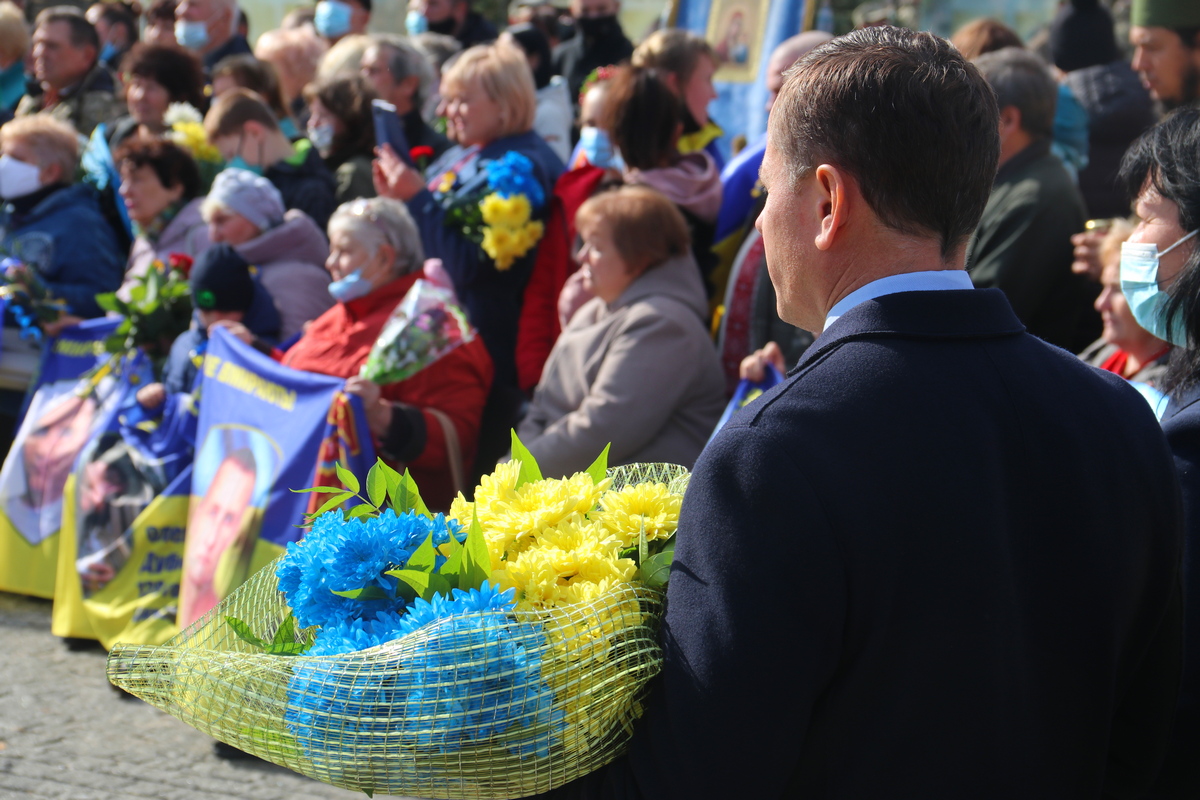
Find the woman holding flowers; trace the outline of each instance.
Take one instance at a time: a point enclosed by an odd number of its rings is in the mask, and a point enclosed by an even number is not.
[[[590,198],[580,207],[575,221],[584,245],[577,255],[586,288],[596,295],[576,312],[553,348],[518,434],[548,476],[569,475],[587,467],[595,453],[611,442],[609,462],[616,465],[638,462],[669,462],[691,467],[710,435],[725,405],[723,375],[707,329],[707,300],[702,282],[689,248],[690,236],[682,214],[669,199],[648,187],[625,187]]]
[[[524,288],[529,278],[551,191],[563,167],[561,160],[532,129],[537,105],[535,86],[523,52],[509,45],[497,44],[476,46],[464,52],[443,75],[441,86],[449,126],[457,143],[422,174],[385,146],[377,154],[374,177],[379,194],[405,201],[419,229],[427,256],[442,259],[454,282],[456,291],[495,362],[497,388],[517,386],[515,359],[517,325]]]
[[[387,198],[360,199],[339,207],[329,223],[330,253],[326,266],[334,280],[328,289],[338,302],[314,321],[283,357],[282,363],[296,369],[347,378],[346,391],[362,398],[376,451],[392,465],[409,467],[431,509],[447,509],[455,492],[455,464],[472,464],[483,407],[492,382],[492,364],[482,340],[477,337],[458,346],[409,378],[381,386],[357,376],[390,315],[422,273],[424,251],[415,224],[403,205]]]

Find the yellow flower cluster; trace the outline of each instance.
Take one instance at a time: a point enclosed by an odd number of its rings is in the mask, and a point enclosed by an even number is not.
[[[634,485],[627,485],[619,491],[608,492],[600,499],[601,510],[597,517],[599,524],[613,537],[617,540],[621,548],[637,545],[643,530],[647,541],[669,538],[677,529],[682,496],[669,491],[666,485],[659,483],[645,483]]]
[[[497,193],[491,193],[479,202],[484,223],[482,248],[495,262],[497,269],[502,271],[510,268],[517,258],[524,256],[539,242],[544,232],[543,222],[530,220],[532,209],[528,198],[523,195],[516,195],[506,198]]]
[[[438,192],[442,194],[447,194],[452,190],[457,177],[453,171],[448,171],[443,174],[438,187]]]
[[[191,121],[181,121],[175,123],[167,136],[175,143],[188,150],[197,161],[221,162],[221,155],[217,148],[209,143],[202,123]]]

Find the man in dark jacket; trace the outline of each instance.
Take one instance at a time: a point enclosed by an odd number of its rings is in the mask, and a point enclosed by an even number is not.
[[[409,148],[427,147],[434,151],[430,163],[449,148],[450,142],[426,123],[421,112],[435,77],[427,59],[403,37],[387,34],[375,34],[360,60],[362,74],[374,88],[379,98],[394,105],[402,123]]]
[[[1035,55],[1017,48],[1007,48],[980,56],[975,63],[996,92],[1000,109],[1000,165],[992,192],[969,251],[968,266],[975,287],[1001,289],[1031,334],[1076,353],[1098,338],[1101,320],[1092,306],[1099,287],[1070,270],[1074,251],[1069,237],[1083,230],[1086,214],[1080,193],[1059,159],[1049,151],[1058,89],[1045,66]]]
[[[324,231],[336,204],[336,182],[317,151],[306,138],[293,143],[283,134],[275,117],[265,103],[255,94],[244,89],[235,89],[221,95],[205,117],[205,127],[208,138],[219,151],[229,168],[244,169],[264,176],[278,189],[287,208],[303,211]]]
[[[412,6],[405,24],[409,35],[417,35],[426,31],[454,37],[464,49],[495,40],[498,34],[495,26],[480,14],[472,9],[470,0],[420,0]]]
[[[716,436],[697,461],[681,512],[662,640],[666,657],[625,757],[553,794],[563,798],[921,798],[925,800],[1138,797],[1150,783],[1168,733],[1180,668],[1180,499],[1169,452],[1149,407],[1133,389],[1025,333],[1001,291],[973,290],[963,270],[967,242],[987,201],[998,152],[996,103],[985,81],[948,43],[929,34],[873,26],[834,40],[811,52],[791,74],[771,115],[763,172],[769,200],[758,222],[784,320],[821,334],[785,381],[739,412]],[[1095,463],[1107,464],[1123,493],[1093,479]]]
[[[246,38],[238,32],[238,6],[236,0],[182,0],[176,8],[175,36],[179,45],[197,52],[202,57],[206,71],[211,71],[224,57],[253,53]]]
[[[1193,0],[1134,0],[1131,10],[1129,40],[1135,50],[1131,66],[1140,74],[1143,83],[1164,111],[1200,101],[1200,4]]]
[[[113,76],[99,61],[100,44],[96,31],[79,9],[68,6],[55,6],[40,12],[32,39],[33,70],[39,84],[40,94],[23,97],[15,110],[18,117],[44,112],[72,125],[82,135],[89,136],[97,124],[110,122],[124,113],[124,105],[117,96]]]
[[[589,74],[599,67],[619,64],[632,56],[634,47],[623,31],[617,16],[620,9],[620,0],[572,0],[570,8],[575,19],[576,33],[574,37],[555,48],[553,56],[554,72],[566,78],[573,102],[577,105],[580,101],[579,94],[583,83]]]

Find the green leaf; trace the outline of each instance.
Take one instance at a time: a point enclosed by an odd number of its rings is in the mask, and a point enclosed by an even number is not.
[[[290,643],[295,643],[295,619],[294,614],[290,614],[281,622],[274,635],[272,640],[272,644]]]
[[[464,547],[459,575],[458,587],[462,589],[472,589],[477,588],[491,576],[491,559],[487,544],[477,517],[476,512],[472,518],[472,523]]]
[[[373,788],[365,788],[361,789],[368,798],[373,798],[374,792]]]
[[[314,512],[309,516],[313,518],[317,517],[339,506],[349,499],[353,498],[355,495],[349,492],[344,492],[341,494],[336,495],[328,500]]]
[[[387,479],[381,469],[382,461],[377,460],[377,463],[370,468],[367,475],[367,485],[368,497],[371,503],[377,508],[382,508],[387,498]]]
[[[345,514],[345,519],[359,519],[370,516],[379,510],[368,504],[361,504],[353,507]]]
[[[294,493],[326,493],[330,494],[337,493],[342,493],[346,491],[343,487],[321,486],[298,490],[290,489]]]
[[[339,590],[331,590],[333,594],[351,599],[364,600],[392,599],[386,591],[379,587],[375,586],[367,586],[359,589],[338,591]]]
[[[115,293],[104,293],[95,295],[96,304],[103,310],[110,312],[119,312],[117,297]]]
[[[665,587],[669,581],[670,571],[674,556],[673,548],[658,553],[650,557],[643,562],[640,569],[640,581],[650,588],[661,589]]]
[[[647,560],[649,555],[648,550],[648,544],[645,532],[645,521],[643,516],[641,527],[639,531],[638,552],[639,556],[638,561],[641,564]]]
[[[360,490],[360,484],[356,476],[349,470],[344,467],[339,463],[335,463],[337,477],[352,494],[357,494]]]
[[[152,268],[147,274],[148,279],[146,284],[145,303],[148,310],[152,311],[157,308],[159,301],[159,294],[162,284],[162,274],[157,268]]]
[[[410,557],[405,568],[412,570],[428,573],[433,573],[436,563],[436,550],[433,543],[433,537],[431,533],[426,539],[413,553]]]
[[[446,594],[450,592],[451,588],[449,581],[441,575],[409,569],[388,570],[385,574],[396,577],[403,585],[407,585],[418,597],[429,601],[436,594]],[[402,585],[400,589],[402,594],[407,594]]]
[[[264,648],[265,652],[272,655],[289,656],[302,655],[310,649],[313,644],[293,641],[286,643],[275,643],[267,644]]]
[[[605,479],[607,472],[608,455],[612,444],[610,442],[592,464],[587,468],[586,472],[593,480],[594,484],[598,484]]]
[[[226,621],[234,631],[238,637],[252,645],[261,648],[265,647],[265,642],[255,635],[249,625],[241,620],[231,616],[226,616]]]
[[[518,488],[524,484],[544,479],[536,460],[519,439],[514,429],[511,434],[511,459],[520,462],[521,467],[516,484]]]
[[[398,515],[406,513],[411,511],[431,518],[433,516],[421,498],[416,484],[407,470],[401,475],[392,471],[392,475],[388,475],[388,493],[393,511]]]
[[[454,588],[462,588],[460,577],[462,569],[463,556],[465,549],[462,543],[458,542],[457,538],[451,533],[449,541],[450,554],[437,573],[445,576]]]

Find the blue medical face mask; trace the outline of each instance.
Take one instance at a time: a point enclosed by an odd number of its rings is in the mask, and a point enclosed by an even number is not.
[[[202,50],[209,42],[209,37],[206,21],[199,21],[177,20],[174,29],[176,39],[180,46],[193,50]]]
[[[251,165],[245,160],[241,154],[244,141],[244,136],[239,136],[238,146],[236,155],[226,163],[225,167],[231,169],[238,169],[245,170],[260,176],[264,175],[264,169],[261,164],[255,165]],[[260,162],[262,149],[260,144]]]
[[[307,137],[314,147],[324,156],[328,154],[332,147],[335,136],[334,126],[331,124],[323,124],[313,127],[310,126],[307,130]]]
[[[369,294],[373,288],[371,282],[363,277],[363,267],[359,267],[341,279],[328,284],[328,290],[336,301],[345,303]]]
[[[320,35],[327,38],[335,38],[345,35],[350,31],[352,10],[348,4],[337,0],[321,0],[316,6],[314,25]]]
[[[429,28],[428,19],[418,11],[414,10],[409,10],[406,16],[405,25],[408,35],[413,36],[419,35],[428,32]]]
[[[1170,297],[1169,293],[1159,287],[1158,273],[1161,258],[1200,233],[1198,228],[1187,234],[1163,251],[1159,252],[1156,244],[1127,242],[1122,245],[1120,264],[1120,279],[1122,291],[1133,315],[1138,324],[1154,336],[1177,346],[1184,347],[1188,346],[1188,336],[1181,317],[1177,314],[1169,330],[1166,321],[1166,308]]]
[[[583,154],[591,165],[601,168],[623,168],[623,162],[619,154],[615,153],[607,131],[597,127],[587,126],[580,130],[579,146]]]

